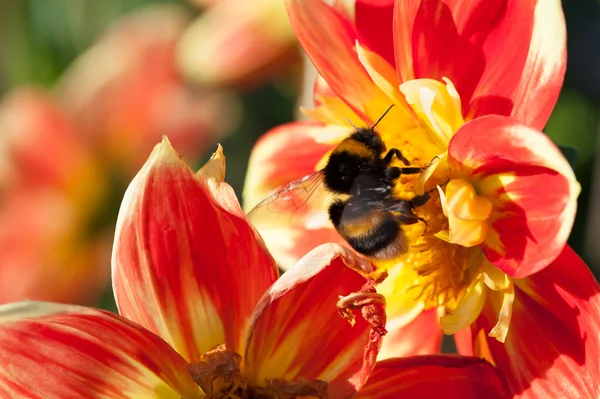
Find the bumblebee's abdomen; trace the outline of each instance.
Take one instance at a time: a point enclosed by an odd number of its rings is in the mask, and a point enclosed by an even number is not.
[[[368,257],[383,260],[388,260],[396,258],[407,250],[406,241],[404,234],[400,225],[391,212],[383,210],[366,213],[365,215],[349,220],[343,220],[335,226],[342,237],[358,252]]]

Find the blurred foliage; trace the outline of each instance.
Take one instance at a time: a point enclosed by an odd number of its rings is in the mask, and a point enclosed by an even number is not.
[[[106,28],[118,17],[145,4],[159,1],[139,0],[118,1],[112,0],[101,1],[89,0],[3,0],[0,4],[0,45],[3,50],[0,61],[1,73],[0,88],[3,92],[15,85],[27,83],[35,83],[47,86],[53,84],[62,72],[76,56],[85,50],[98,36]]]
[[[199,12],[189,3],[172,0],[1,0],[0,8],[0,95],[17,86],[30,83],[51,87],[77,55],[86,49],[110,23],[123,14],[150,3],[176,2],[185,4],[194,12]],[[582,187],[579,212],[570,242],[577,251],[585,256],[584,242],[587,225],[589,207],[599,205],[590,203],[589,198],[593,181],[600,178],[593,176],[593,165],[596,160],[600,94],[600,52],[596,51],[600,38],[600,3],[596,0],[563,1],[567,21],[569,58],[565,87],[545,131],[556,143],[576,148],[579,152],[575,170]],[[293,120],[297,87],[281,82],[278,86],[272,85],[241,94],[244,116],[239,128],[222,142],[227,158],[227,179],[240,196],[242,189],[248,157],[253,144],[258,137],[272,127]],[[108,292],[102,303],[103,307],[113,309],[112,295]],[[591,264],[597,274],[600,270],[600,265]]]

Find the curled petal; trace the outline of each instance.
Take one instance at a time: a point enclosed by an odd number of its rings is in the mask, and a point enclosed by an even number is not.
[[[255,309],[246,352],[246,368],[249,384],[264,385],[266,380],[277,378],[291,381],[301,377],[309,380],[316,379],[326,381],[329,385],[329,398],[345,398],[356,392],[365,382],[374,364],[384,332],[385,316],[382,297],[371,289],[364,276],[373,271],[370,264],[345,248],[332,244],[327,244],[316,248],[302,259],[270,288]],[[349,316],[353,307],[359,308],[362,315]],[[340,306],[341,318],[336,305]],[[345,320],[354,321],[354,326]]]
[[[469,286],[453,312],[444,316],[440,320],[441,326],[445,334],[453,334],[473,323],[479,315],[485,303],[487,291],[486,287],[483,281],[474,279],[470,286]]]
[[[552,262],[561,251],[571,230],[576,210],[576,201],[580,187],[568,162],[548,137],[542,133],[502,116],[485,116],[464,125],[452,139],[449,145],[449,161],[453,174],[471,182],[480,194],[492,202],[493,212],[489,219],[491,230],[482,246],[486,257],[495,265],[511,276],[522,277],[536,272]]]
[[[397,66],[401,82],[423,77],[440,80],[445,76],[452,80],[461,96],[464,106],[462,114],[471,118],[489,114],[510,115],[523,122],[539,129],[543,127],[558,96],[562,82],[566,63],[565,50],[565,25],[559,0],[528,0],[484,0],[454,2],[430,0],[396,1],[394,25],[395,53]]]
[[[489,353],[481,353],[480,347],[474,349],[475,356],[484,356],[492,360],[506,377],[512,393],[522,398],[556,397],[587,398],[600,396],[598,384],[600,377],[599,351],[600,347],[600,287],[583,261],[567,245],[556,260],[549,266],[540,272],[521,280],[516,280],[512,317],[504,345],[494,338],[486,337]],[[489,301],[472,330],[473,337],[479,337],[479,330],[489,331],[495,324],[502,305],[501,301]]]
[[[187,372],[187,362],[160,338],[139,326],[117,315],[104,311],[81,307],[40,302],[21,302],[0,307],[0,396],[14,398],[19,397],[52,399],[99,398],[113,398],[118,399],[148,397],[170,397],[200,398],[202,394]]]
[[[438,153],[447,150],[448,142],[452,136],[464,122],[461,112],[461,100],[453,84],[448,78],[444,77],[445,86],[441,81],[430,79],[417,79],[402,83],[399,88],[406,100],[420,120],[422,124],[429,128],[425,130],[432,140],[438,144]]]
[[[460,179],[452,179],[447,184],[445,193],[439,186],[437,187],[440,197],[443,213],[448,219],[448,231],[443,231],[435,235],[449,242],[461,245],[465,247],[471,247],[481,244],[486,238],[488,234],[489,228],[487,220],[493,210],[491,201],[485,197],[477,195],[472,185],[467,181]]]
[[[225,343],[235,352],[240,353],[254,305],[278,276],[274,262],[244,215],[231,188],[223,182],[225,162],[221,147],[196,176],[166,139],[157,146],[147,162],[128,188],[119,215],[113,253],[113,286],[120,313],[161,336],[189,361],[197,361],[202,354],[216,345]]]
[[[500,342],[504,342],[509,329],[512,316],[512,308],[515,296],[514,287],[512,284],[503,291],[489,292],[490,300],[499,304],[498,317],[498,321],[489,333],[488,335],[495,338]],[[492,298],[492,296],[496,296],[496,298]]]
[[[392,399],[399,398],[408,399],[444,397],[449,399],[476,398],[492,398],[497,399],[510,397],[504,381],[496,369],[484,360],[475,358],[450,355],[438,355],[392,359],[378,362],[367,383],[359,393],[356,398],[365,399]]]
[[[212,5],[187,29],[178,46],[178,56],[182,70],[191,79],[201,84],[230,86],[234,85],[253,86],[264,82],[269,76],[290,66],[299,60],[299,54],[292,28],[290,26],[283,1],[241,2],[237,0],[221,0]]]

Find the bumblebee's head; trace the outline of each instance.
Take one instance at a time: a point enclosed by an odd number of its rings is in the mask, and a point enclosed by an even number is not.
[[[355,179],[360,174],[365,161],[360,155],[344,151],[332,153],[326,166],[323,171],[324,177],[324,182],[328,189],[340,194],[349,194]]]
[[[363,145],[376,156],[380,155],[387,150],[385,144],[379,135],[374,129],[370,128],[359,128],[354,131],[350,137],[350,139],[360,143]]]

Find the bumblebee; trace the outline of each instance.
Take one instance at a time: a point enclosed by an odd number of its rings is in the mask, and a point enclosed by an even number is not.
[[[265,217],[264,210],[281,215],[283,213],[292,214],[303,207],[310,207],[311,199],[323,189],[333,197],[328,204],[329,219],[342,238],[356,251],[373,260],[388,261],[396,258],[408,250],[408,242],[401,226],[423,222],[427,226],[424,220],[414,213],[416,208],[425,204],[430,198],[429,192],[409,200],[400,198],[394,195],[394,184],[401,175],[422,173],[429,165],[418,167],[411,166],[399,149],[393,148],[388,151],[381,137],[375,130],[376,126],[389,110],[371,127],[357,128],[333,150],[325,167],[316,173],[290,183],[279,190],[257,205],[248,215],[251,221],[258,223]],[[395,157],[403,163],[404,167],[392,166]],[[281,219],[282,224],[289,221]]]

